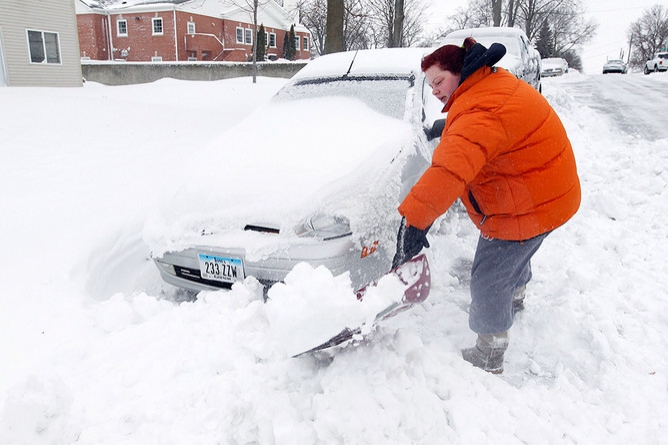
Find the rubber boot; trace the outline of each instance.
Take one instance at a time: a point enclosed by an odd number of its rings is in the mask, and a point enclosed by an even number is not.
[[[503,370],[504,353],[508,346],[508,332],[497,333],[499,334],[487,335],[478,335],[475,347],[463,349],[462,354],[463,358],[474,366],[494,374],[501,374]]]
[[[514,290],[512,304],[513,316],[524,309],[524,301],[526,286],[522,286]]]

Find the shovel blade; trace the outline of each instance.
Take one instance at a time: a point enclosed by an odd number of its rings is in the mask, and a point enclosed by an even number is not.
[[[424,301],[429,295],[431,284],[430,268],[425,254],[420,254],[405,263],[389,271],[386,275],[395,275],[406,286],[402,300],[402,304],[408,303],[412,305]],[[377,285],[378,281],[375,281],[367,285],[357,291],[357,299],[362,300],[368,289]]]
[[[429,294],[431,283],[430,268],[425,254],[420,254],[402,265],[390,270],[386,275],[393,274],[406,286],[402,298],[401,302],[395,302],[377,315],[374,321],[374,325],[398,314],[425,300]],[[338,334],[326,342],[309,350],[299,354],[295,355],[295,357],[314,352],[323,350],[343,343],[350,340],[355,336],[361,334],[361,327],[354,328],[356,329],[345,328]],[[367,291],[372,287],[376,286],[379,281],[375,281],[367,285],[357,291],[357,296],[358,300],[362,300]]]

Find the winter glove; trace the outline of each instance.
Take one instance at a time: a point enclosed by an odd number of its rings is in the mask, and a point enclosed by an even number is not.
[[[430,246],[426,236],[431,226],[430,226],[423,230],[418,229],[412,226],[407,227],[405,218],[402,218],[401,224],[397,236],[397,247],[395,255],[392,262],[392,267],[393,269],[403,264],[415,256],[424,248],[429,248]]]
[[[441,138],[443,131],[445,127],[445,119],[439,119],[434,122],[432,127],[428,129],[426,128],[424,129],[428,142],[436,138]]]

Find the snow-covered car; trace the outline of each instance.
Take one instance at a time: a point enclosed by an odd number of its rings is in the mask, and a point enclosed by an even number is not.
[[[530,42],[527,36],[521,29],[506,27],[483,27],[479,28],[471,28],[454,31],[445,36],[439,44],[443,45],[448,44],[461,45],[466,37],[472,36],[478,42],[487,47],[496,42],[503,44],[508,52],[497,64],[513,73],[517,77],[525,81],[534,87],[537,91],[542,91],[541,74],[541,60],[540,55]]]
[[[644,68],[644,73],[647,74],[654,72],[664,71],[668,70],[668,52],[660,52],[654,55],[652,59],[647,61]]]
[[[611,59],[606,62],[603,67],[602,72],[604,74],[612,73],[616,73],[627,74],[627,64],[623,60],[615,59]]]
[[[549,77],[560,76],[568,72],[568,63],[565,59],[561,58],[546,58],[541,60],[541,77]]]
[[[327,267],[335,276],[348,272],[353,286],[357,288],[380,277],[390,269],[400,218],[396,208],[428,165],[444,124],[440,103],[433,96],[419,65],[426,49],[397,48],[336,53],[315,59],[295,75],[268,103],[198,154],[178,195],[162,214],[146,222],[144,236],[163,280],[178,287],[195,291],[227,288],[249,276],[254,277],[267,288],[280,281],[300,262]]]

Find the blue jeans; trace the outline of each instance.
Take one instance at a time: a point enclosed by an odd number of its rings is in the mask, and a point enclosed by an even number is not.
[[[472,267],[470,289],[472,298],[469,315],[469,326],[475,332],[481,335],[497,334],[508,330],[513,324],[512,298],[514,290],[529,283],[532,276],[530,260],[550,232],[522,241],[509,241],[480,237],[478,243]]]

